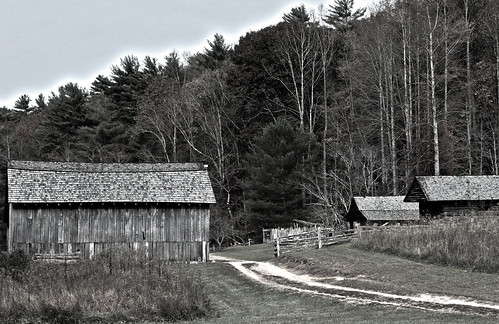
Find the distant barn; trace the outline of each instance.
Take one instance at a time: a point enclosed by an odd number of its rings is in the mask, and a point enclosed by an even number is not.
[[[382,225],[386,223],[395,224],[410,222],[419,220],[419,207],[417,203],[404,202],[404,196],[379,196],[377,197],[353,197],[349,210],[344,217],[345,221],[349,222],[351,229],[356,225],[354,224],[365,225],[371,225],[375,224]]]
[[[48,255],[77,254],[84,258],[92,258],[103,251],[116,249],[142,251],[150,257],[178,261],[204,261],[208,260],[209,240],[210,206],[215,200],[207,170],[204,166],[196,163],[168,164],[70,163],[11,161],[7,168],[8,238],[8,251],[21,249],[28,253]]]
[[[420,205],[421,214],[433,217],[452,216],[465,213],[472,212],[480,213],[496,207],[499,203],[499,176],[419,176],[414,179],[409,189],[405,199],[406,202],[418,202]]]

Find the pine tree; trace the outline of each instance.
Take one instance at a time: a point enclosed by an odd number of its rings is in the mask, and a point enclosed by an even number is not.
[[[292,22],[305,23],[309,22],[310,18],[310,17],[304,5],[302,4],[301,6],[297,7],[291,9],[291,12],[283,15],[283,20],[286,22],[290,23]]]
[[[184,82],[186,77],[185,68],[180,60],[177,52],[173,51],[167,56],[165,58],[166,63],[163,70],[163,74],[168,78],[174,80],[180,84]]]
[[[219,34],[215,34],[213,42],[208,40],[209,48],[205,48],[205,52],[202,55],[202,61],[199,63],[206,68],[213,70],[220,67],[221,63],[229,57],[231,50],[230,46],[225,43],[223,36]]]
[[[289,226],[293,219],[304,217],[303,195],[299,185],[301,165],[310,143],[310,136],[298,128],[294,128],[289,121],[280,118],[276,123],[265,127],[261,136],[257,138],[251,154],[248,155],[247,164],[248,177],[245,185],[246,189],[247,205],[251,215],[251,221],[255,227],[268,227]]]
[[[79,128],[85,125],[85,104],[88,96],[87,92],[72,82],[60,87],[57,95],[53,93],[49,98],[48,103],[42,123],[42,135],[44,144],[42,148],[42,152],[45,159],[54,160],[70,161],[74,160],[74,150],[78,141],[77,136],[77,132]]]
[[[28,113],[31,109],[30,108],[30,104],[31,100],[28,95],[24,94],[17,99],[14,105],[14,109]]]
[[[341,32],[349,31],[353,26],[354,22],[364,16],[367,8],[361,8],[353,11],[354,0],[335,0],[335,4],[329,6],[328,14],[325,18],[325,22],[331,25]]]
[[[44,95],[40,93],[37,99],[35,99],[35,104],[36,102],[37,108],[38,110],[42,110],[47,107],[47,103],[46,103]]]

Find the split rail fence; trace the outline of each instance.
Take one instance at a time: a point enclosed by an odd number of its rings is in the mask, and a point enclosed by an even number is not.
[[[336,230],[333,228],[322,228],[318,227],[317,229],[306,232],[279,237],[276,237],[274,244],[274,253],[276,257],[286,253],[309,249],[319,249],[323,247],[336,244],[350,241],[357,236],[357,232],[355,229],[347,230]]]

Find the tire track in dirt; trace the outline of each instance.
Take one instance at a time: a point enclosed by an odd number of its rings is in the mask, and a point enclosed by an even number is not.
[[[446,296],[441,296],[426,294],[421,294],[417,296],[401,295],[370,290],[366,290],[344,286],[328,284],[320,282],[315,278],[305,275],[298,275],[278,266],[265,262],[244,261],[217,257],[217,260],[227,262],[244,275],[253,280],[272,287],[279,289],[287,290],[339,299],[354,303],[365,304],[378,304],[399,307],[405,307],[435,311],[446,312],[457,312],[469,314],[479,314],[499,317],[499,305],[487,302]]]

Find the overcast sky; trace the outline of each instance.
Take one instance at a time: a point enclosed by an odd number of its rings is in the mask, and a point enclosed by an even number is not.
[[[278,0],[90,0],[0,0],[0,107],[12,108],[16,100],[23,94],[28,94],[33,102],[41,92],[47,98],[53,92],[57,93],[58,87],[72,81],[87,89],[98,74],[109,75],[111,65],[119,63],[120,58],[132,54],[142,60],[147,54],[163,62],[166,55],[174,50],[180,53],[203,51],[216,32],[223,35],[227,43],[233,45],[245,34],[279,22],[284,14],[303,3],[307,8],[316,10],[320,4],[333,4],[335,0],[308,0],[300,1]],[[367,7],[374,0],[355,0],[356,7]]]

